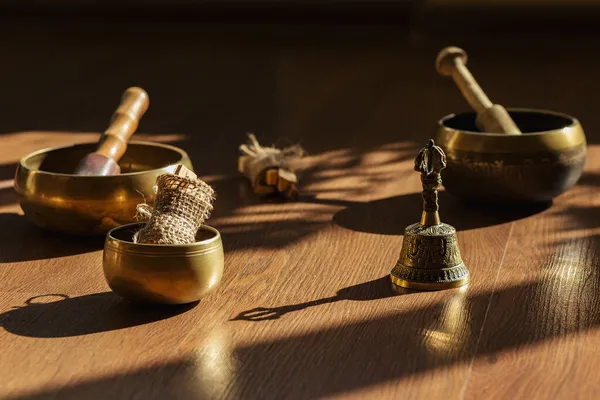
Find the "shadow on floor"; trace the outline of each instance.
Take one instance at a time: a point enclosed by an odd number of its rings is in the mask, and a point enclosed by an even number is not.
[[[332,223],[352,231],[402,236],[406,227],[419,221],[422,207],[421,193],[414,193],[366,202],[347,200],[320,199],[317,195],[308,193],[302,194],[296,202],[285,202],[278,198],[266,199],[255,196],[244,176],[210,181],[218,196],[211,219],[219,230],[230,249],[261,248],[277,248],[294,243],[312,234],[328,227]],[[450,224],[460,231],[498,225],[530,217],[547,209],[549,205],[511,207],[505,206],[483,206],[465,203],[445,192],[440,192],[440,212],[442,221]],[[249,206],[265,206],[264,211],[259,207],[255,211],[235,215]],[[313,207],[309,205],[322,205],[331,207]],[[274,207],[266,207],[269,203]]]
[[[7,188],[0,188],[0,206],[10,205],[15,204],[18,202],[18,196],[14,189],[11,187]]]
[[[9,180],[10,180],[14,179],[17,167],[17,163],[13,163],[9,164],[0,164],[0,181]]]
[[[345,300],[356,301],[367,301],[381,299],[401,294],[416,293],[407,289],[407,290],[401,293],[397,293],[392,290],[389,275],[382,278],[347,287],[339,290],[335,296],[324,298],[303,303],[271,308],[260,307],[244,311],[231,320],[260,321],[278,319],[286,314],[322,304],[332,303]]]
[[[278,197],[262,198],[254,194],[247,178],[237,174],[206,181],[212,186],[216,193],[215,209],[207,223],[219,230],[229,250],[237,250],[251,248],[279,248],[298,241],[310,234],[322,229],[330,223],[331,215],[331,210],[298,210],[296,203],[286,201]],[[256,210],[244,211],[256,206]]]
[[[577,184],[577,185],[588,186],[600,186],[600,174],[598,173],[588,172],[584,172],[580,178]]]
[[[0,326],[11,333],[21,336],[44,338],[51,338],[70,337],[123,329],[162,320],[183,313],[194,307],[197,303],[180,306],[147,306],[134,304],[122,299],[112,292],[106,292],[74,297],[58,294],[41,295],[27,300],[23,305],[14,306],[12,310],[0,314]]]
[[[595,271],[592,280],[587,273],[576,284],[578,291],[557,282],[561,278],[554,274],[547,279],[503,288],[494,292],[470,293],[467,288],[445,291],[439,303],[360,321],[352,320],[340,325],[267,341],[250,343],[234,349],[232,354],[225,352],[201,355],[187,354],[176,362],[82,382],[61,388],[48,390],[19,398],[26,399],[58,398],[65,399],[118,397],[163,398],[179,395],[197,398],[209,390],[217,397],[225,397],[235,391],[243,398],[315,398],[342,394],[390,381],[399,381],[412,375],[470,362],[475,357],[494,364],[500,353],[561,338],[572,334],[582,334],[600,325],[600,315],[596,299],[600,283]],[[201,365],[214,365],[216,359],[234,368],[226,374],[217,374],[215,379],[206,381]],[[566,319],[564,309],[566,303],[576,314]],[[495,311],[488,314],[483,331],[482,324],[488,305]],[[268,321],[264,327],[275,329],[278,321]],[[234,329],[249,321],[230,322]],[[519,307],[514,307],[515,299],[519,299]],[[404,295],[393,301],[403,302]],[[571,293],[576,293],[575,297],[565,298]],[[554,289],[565,286],[562,292]]]
[[[422,200],[420,192],[361,203],[355,203],[336,213],[332,219],[335,223],[345,228],[356,231],[389,235],[403,235],[406,227],[421,220]],[[465,203],[450,195],[445,192],[440,192],[439,197],[441,221],[453,226],[459,231],[474,229],[503,224],[532,216],[549,208],[549,204],[520,207],[483,206]]]
[[[447,292],[440,303],[427,307],[315,331],[308,333],[240,347],[236,351],[236,358],[241,366],[238,384],[254,397],[271,397],[277,394],[285,393],[293,397],[325,397],[350,391],[392,380],[398,380],[414,374],[468,362],[476,355],[494,362],[497,353],[586,331],[600,326],[596,291],[600,286],[596,275],[580,300],[572,304],[584,318],[564,318],[564,302],[547,303],[544,298],[555,284],[541,281],[505,288],[495,293],[487,292],[471,294],[460,289]],[[485,312],[490,302],[495,312],[489,315],[476,353],[476,346]],[[514,307],[514,299],[519,299],[519,308]],[[252,385],[262,381],[264,385]]]
[[[90,252],[103,249],[104,238],[89,238],[60,235],[43,230],[32,223],[24,216],[13,213],[1,213],[0,218],[0,259],[0,263],[21,262],[35,260],[40,260]]]
[[[143,399],[199,399],[208,398],[202,392],[202,386],[194,383],[199,378],[194,375],[196,371],[193,359],[179,359],[173,361],[110,376],[87,380],[77,384],[47,391],[32,391],[28,394],[10,397],[15,400],[45,400],[49,399],[74,400],[84,399],[91,400],[103,400],[108,399],[121,400],[138,398]]]

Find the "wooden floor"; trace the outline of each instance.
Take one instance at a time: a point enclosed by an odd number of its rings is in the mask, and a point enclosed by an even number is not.
[[[399,27],[251,26],[118,24],[47,24],[14,22],[0,26],[0,44],[3,49],[0,89],[0,397],[15,399],[387,398],[494,399],[600,398],[600,196],[600,108],[597,39],[586,36],[496,38],[494,49],[479,37],[437,37]],[[101,268],[102,241],[74,239],[41,232],[23,217],[11,184],[18,157],[43,147],[95,140],[105,127],[123,89],[134,84],[148,89],[152,105],[141,123],[139,138],[174,143],[189,152],[200,176],[215,187],[218,197],[210,223],[222,232],[226,253],[224,277],[220,289],[194,306],[138,309],[117,298],[106,285]],[[432,66],[437,51],[449,43],[463,46],[471,53],[469,64],[494,101],[507,105],[554,109],[580,117],[589,139],[588,164],[579,184],[545,209],[492,209],[468,207],[442,192],[441,218],[458,229],[460,249],[473,278],[469,287],[441,292],[392,295],[387,276],[399,255],[404,227],[420,218],[419,176],[411,170],[415,151],[431,137],[439,117],[467,108],[451,81],[438,76]],[[237,146],[251,130],[264,142],[302,143],[310,154],[302,178],[303,195],[296,203],[264,203],[255,198],[236,170]]]

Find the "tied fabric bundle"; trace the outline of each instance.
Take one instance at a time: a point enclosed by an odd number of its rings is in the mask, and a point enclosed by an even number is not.
[[[157,178],[156,197],[154,208],[150,208],[147,204],[138,205],[138,213],[148,220],[145,226],[136,233],[133,238],[134,243],[159,244],[188,244],[196,242],[196,233],[212,211],[215,194],[212,188],[183,166],[179,166],[174,174],[163,174]]]
[[[283,149],[279,149],[274,147],[265,147],[261,146],[256,138],[253,134],[248,134],[249,143],[240,145],[240,150],[243,154],[239,157],[238,164],[238,170],[246,176],[251,182],[254,192],[260,196],[279,193],[290,199],[295,199],[298,195],[298,190],[297,186],[298,180],[296,173],[291,169],[290,160],[304,156],[304,150],[298,145],[291,146]]]

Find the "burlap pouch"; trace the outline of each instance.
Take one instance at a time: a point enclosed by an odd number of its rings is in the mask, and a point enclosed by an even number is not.
[[[133,239],[134,243],[158,244],[187,244],[196,242],[196,233],[205,220],[209,217],[213,209],[212,203],[215,197],[214,190],[202,180],[168,174],[157,177],[156,197],[153,209],[145,204],[138,206],[138,211],[142,218],[149,220],[145,226],[134,235]]]

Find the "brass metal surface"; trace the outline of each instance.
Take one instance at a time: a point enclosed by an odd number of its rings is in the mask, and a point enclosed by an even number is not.
[[[436,146],[434,141],[430,140],[427,146],[421,149],[415,160],[414,167],[415,171],[421,172],[423,207],[421,221],[406,227],[399,259],[390,274],[392,286],[396,291],[405,288],[423,290],[438,290],[458,287],[469,283],[469,272],[462,260],[458,244],[455,228],[450,225],[440,222],[438,198],[438,190],[441,184],[441,172],[446,166],[446,156],[440,147]]]
[[[161,304],[183,304],[197,301],[214,290],[221,282],[224,266],[224,254],[220,233],[214,228],[202,225],[196,236],[197,242],[184,245],[160,245],[133,243],[132,236],[142,227],[142,223],[122,225],[112,230],[107,234],[103,256],[103,268],[105,277],[112,290],[124,298],[138,302]]]
[[[468,270],[462,260],[457,240],[455,228],[445,223],[427,227],[417,223],[406,228],[401,252],[398,260],[390,275],[393,286],[422,290],[437,290],[453,288],[467,284],[469,280]]]
[[[50,230],[68,234],[92,236],[105,235],[110,229],[123,224],[135,222],[136,208],[137,204],[153,201],[155,195],[153,190],[158,176],[168,172],[172,172],[177,164],[183,164],[192,170],[192,164],[187,154],[182,150],[169,145],[147,142],[132,141],[119,163],[122,174],[113,176],[78,176],[71,174],[80,159],[86,154],[94,150],[96,144],[85,144],[40,150],[22,158],[18,165],[15,181],[15,189],[19,196],[20,205],[27,217],[40,227]]]
[[[586,138],[580,122],[576,119],[567,115],[549,111],[525,109],[508,109],[509,113],[521,129],[523,135],[509,135],[477,132],[475,125],[475,113],[453,114],[440,119],[435,141],[445,151],[447,158],[447,167],[443,173],[444,185],[447,191],[468,201],[511,204],[548,202],[574,185],[581,175],[586,159]]]

